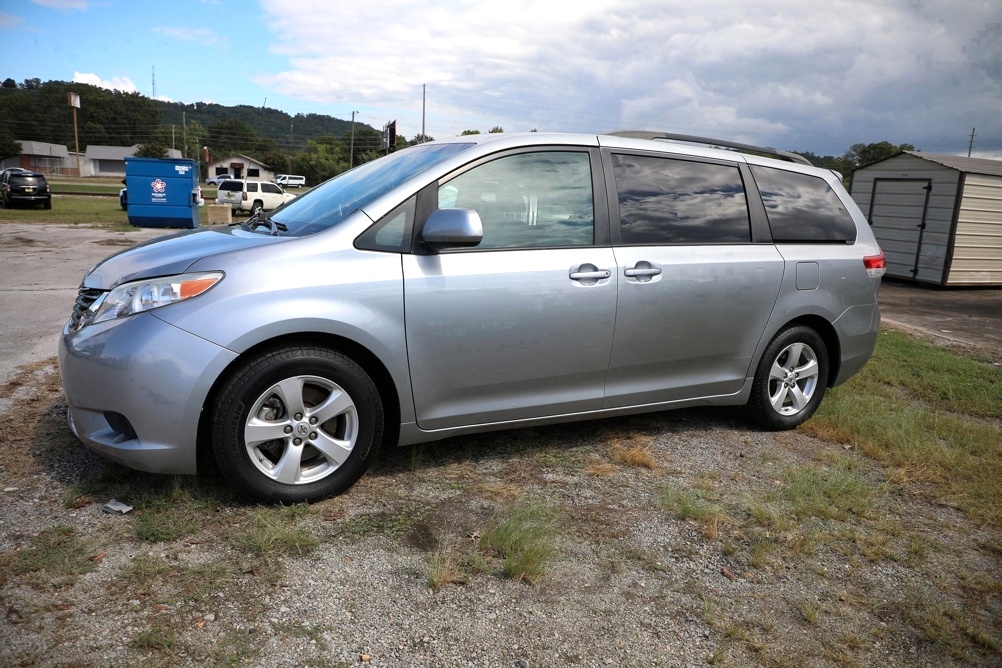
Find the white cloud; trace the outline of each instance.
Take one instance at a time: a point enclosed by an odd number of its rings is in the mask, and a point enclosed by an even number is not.
[[[171,26],[160,26],[153,29],[156,33],[169,37],[185,41],[198,43],[210,47],[216,47],[222,50],[228,50],[230,47],[228,37],[217,35],[213,30],[206,28],[195,28]]]
[[[35,4],[50,8],[64,10],[85,10],[88,8],[89,4],[88,0],[30,0]]]
[[[109,80],[104,80],[96,74],[90,73],[83,73],[74,71],[73,82],[89,84],[111,90],[117,90],[131,93],[138,92],[138,89],[129,77],[113,77]]]
[[[960,12],[951,0],[834,0],[821,4],[767,0],[739,4],[728,0],[582,0],[571,5],[533,0],[465,0],[446,4],[391,0],[378,3],[330,3],[325,0],[262,0],[273,40],[269,52],[287,58],[287,68],[255,77],[256,83],[279,93],[342,109],[363,109],[375,118],[398,118],[405,135],[420,131],[422,83],[428,85],[428,132],[434,136],[457,134],[464,128],[488,129],[497,123],[507,130],[546,130],[597,131],[631,127],[680,131],[798,149],[845,148],[858,141],[910,142],[940,151],[976,124],[995,124],[981,135],[1002,145],[999,106],[1002,95],[1002,14],[996,0],[966,0]]]
[[[6,13],[0,12],[0,29],[11,29],[23,23],[23,19]]]

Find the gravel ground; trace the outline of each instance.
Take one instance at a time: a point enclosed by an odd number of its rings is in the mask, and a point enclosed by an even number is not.
[[[16,408],[4,414],[0,490],[0,591],[0,664],[13,666],[216,665],[289,666],[872,666],[998,665],[1000,541],[997,532],[972,525],[957,509],[927,501],[919,486],[889,483],[886,470],[842,447],[795,433],[764,433],[749,429],[734,410],[697,410],[486,435],[387,453],[347,495],[307,507],[292,521],[289,511],[224,498],[208,507],[180,494],[177,505],[205,517],[201,527],[175,540],[152,542],[136,538],[144,509],[120,516],[101,512],[123,477],[154,486],[163,480],[106,464],[75,443],[64,426],[65,409],[52,359],[26,367],[3,390]],[[725,512],[714,525],[683,519],[663,503],[665,488],[697,490],[728,508],[728,500],[767,499],[789,470],[832,470],[849,461],[871,495],[872,512],[791,522],[777,535],[753,530],[746,518]],[[547,504],[557,517],[550,538],[556,551],[543,576],[532,582],[502,578],[494,564],[468,569],[461,583],[431,588],[428,575],[434,555],[479,553],[476,540],[496,511],[528,499]],[[91,573],[58,577],[17,573],[11,565],[46,529],[71,526],[94,566]],[[248,552],[236,539],[263,517],[294,524],[319,542],[300,556]],[[960,624],[958,614],[966,626],[990,638],[975,647],[937,636],[937,625]],[[655,468],[629,464],[616,454],[631,448],[648,454]],[[96,491],[90,502],[66,507],[87,480]],[[211,476],[193,486],[211,497],[218,480]],[[157,565],[158,575],[139,578],[137,564]],[[199,591],[184,590],[194,573],[202,573]]]
[[[675,666],[1002,666],[1002,540],[997,527],[980,527],[918,483],[843,446],[796,433],[764,433],[748,427],[736,410],[692,410],[485,435],[384,452],[367,477],[341,497],[306,507],[274,508],[236,499],[211,474],[195,480],[149,476],[110,465],[88,452],[69,433],[51,341],[14,329],[0,377],[0,666]],[[35,312],[38,292],[72,302],[72,286],[91,260],[6,224],[0,258],[9,272],[43,262],[75,277],[6,284],[0,296],[11,312]],[[547,509],[547,533],[536,540],[553,551],[541,576],[511,579],[502,574],[501,558],[481,541],[495,519],[527,506]],[[787,503],[796,476],[808,473],[832,495],[827,480],[845,480],[860,500],[823,498],[820,506],[802,514]],[[101,512],[111,498],[136,506],[125,516]],[[69,308],[57,304],[44,316],[58,328]],[[105,242],[98,231],[78,230],[82,245]],[[692,507],[670,501],[681,495]]]

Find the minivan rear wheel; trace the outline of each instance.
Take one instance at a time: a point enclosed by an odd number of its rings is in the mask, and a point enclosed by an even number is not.
[[[747,408],[753,418],[762,426],[771,430],[791,429],[808,420],[820,404],[825,392],[828,375],[828,355],[826,346],[817,332],[807,326],[794,326],[782,331],[770,342],[759,363]]]
[[[318,500],[345,491],[363,475],[382,440],[384,413],[377,388],[362,368],[346,356],[334,350],[312,346],[286,346],[261,353],[244,364],[224,384],[217,395],[212,416],[213,452],[223,474],[237,487],[258,498],[283,503]]]

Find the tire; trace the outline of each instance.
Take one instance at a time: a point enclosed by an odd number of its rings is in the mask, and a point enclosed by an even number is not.
[[[828,375],[828,351],[823,341],[816,331],[806,326],[794,326],[780,332],[768,345],[757,368],[750,399],[746,407],[752,418],[765,428],[771,430],[793,429],[811,417],[820,403],[826,390]]]
[[[253,496],[272,502],[287,503],[317,500],[344,492],[363,475],[380,444],[384,429],[384,412],[377,388],[362,368],[346,356],[329,349],[312,346],[289,346],[263,352],[243,365],[224,384],[217,395],[212,414],[212,449],[221,471],[235,486]]]
[[[250,216],[254,216],[260,213],[263,209],[263,203],[260,201],[255,201],[252,205],[249,214]]]

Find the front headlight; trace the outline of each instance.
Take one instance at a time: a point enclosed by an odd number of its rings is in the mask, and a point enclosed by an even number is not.
[[[120,285],[95,302],[90,309],[92,315],[87,325],[147,311],[198,296],[208,290],[223,278],[223,272],[203,272],[136,281]]]

